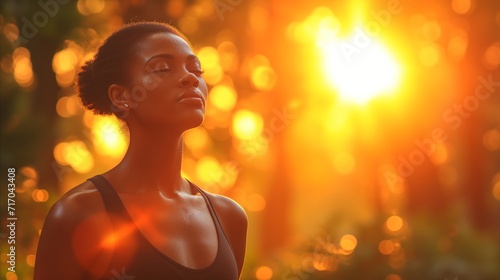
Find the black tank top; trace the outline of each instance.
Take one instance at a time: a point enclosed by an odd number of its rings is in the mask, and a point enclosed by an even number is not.
[[[214,262],[207,267],[200,269],[194,269],[186,267],[176,262],[161,252],[149,242],[136,226],[121,200],[109,182],[101,174],[89,179],[102,195],[106,209],[110,215],[114,231],[123,233],[118,237],[119,241],[115,243],[112,259],[105,274],[99,279],[106,280],[116,279],[123,280],[195,280],[238,280],[238,271],[235,257],[207,195],[199,188],[190,182],[191,186],[197,189],[205,200],[216,228],[218,239],[218,249]]]

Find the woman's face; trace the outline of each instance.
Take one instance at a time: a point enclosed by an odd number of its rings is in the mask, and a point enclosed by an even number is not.
[[[147,128],[165,128],[185,130],[199,125],[203,122],[207,93],[207,86],[202,76],[202,70],[200,62],[188,44],[179,36],[165,32],[149,35],[134,46],[129,65],[129,78],[127,84],[127,89],[130,113],[128,117],[132,118],[141,125]]]

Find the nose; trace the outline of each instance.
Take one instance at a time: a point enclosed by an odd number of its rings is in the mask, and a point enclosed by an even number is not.
[[[199,81],[197,77],[197,76],[190,72],[188,72],[179,79],[178,84],[181,87],[186,87],[190,86],[195,87],[195,88],[199,86]]]

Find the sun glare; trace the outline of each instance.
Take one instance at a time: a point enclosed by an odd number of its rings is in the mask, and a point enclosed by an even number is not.
[[[401,70],[398,63],[384,45],[375,38],[364,37],[367,39],[362,44],[358,44],[360,36],[363,36],[361,29],[356,29],[352,37],[342,39],[331,37],[326,41],[324,36],[318,39],[317,45],[320,50],[327,83],[337,91],[341,100],[359,104],[364,104],[376,97],[394,92],[399,83]]]

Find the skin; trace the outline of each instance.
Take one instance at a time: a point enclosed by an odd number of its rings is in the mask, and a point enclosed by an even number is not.
[[[142,234],[162,253],[184,266],[197,269],[207,267],[214,261],[218,246],[215,225],[204,199],[181,175],[182,136],[185,131],[202,124],[205,110],[204,102],[207,96],[207,86],[201,75],[200,63],[189,46],[182,38],[170,33],[157,33],[146,37],[135,45],[133,54],[130,58],[129,78],[126,85],[112,84],[107,91],[114,105],[122,110],[124,118],[130,132],[130,143],[123,160],[114,168],[103,174],[115,189]],[[92,183],[87,181],[72,189],[56,202],[47,216],[38,246],[34,279],[88,279],[89,274],[97,278],[104,273],[113,253],[112,226],[101,196]],[[247,219],[245,212],[237,203],[226,197],[214,194],[208,194],[234,253],[240,274],[243,265],[246,241]],[[178,101],[178,96],[187,93],[200,95],[198,100]],[[135,91],[139,88],[145,89],[145,95],[139,96]]]

